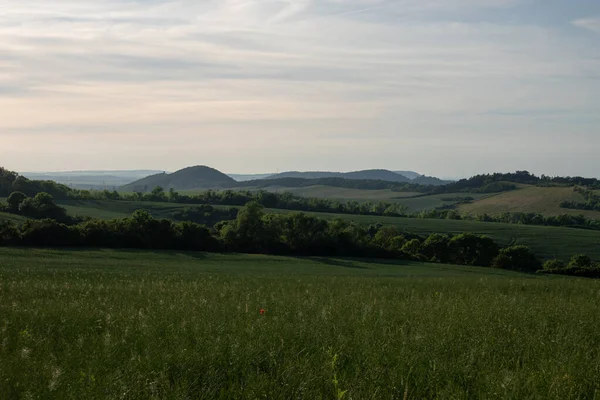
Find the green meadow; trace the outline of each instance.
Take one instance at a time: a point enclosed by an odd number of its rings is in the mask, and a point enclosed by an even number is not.
[[[386,261],[163,252],[11,249],[3,247],[0,252],[0,398],[111,399],[232,399],[417,399],[428,398],[533,399],[600,398],[599,307],[600,281],[529,275],[484,268]]]

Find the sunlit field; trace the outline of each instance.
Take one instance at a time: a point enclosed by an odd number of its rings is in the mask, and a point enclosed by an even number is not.
[[[490,269],[413,263],[401,264],[329,259],[305,259],[261,256],[188,254],[118,251],[62,251],[0,248],[0,398],[174,398],[380,399],[433,398],[597,398],[600,394],[599,322],[600,281],[525,275]]]

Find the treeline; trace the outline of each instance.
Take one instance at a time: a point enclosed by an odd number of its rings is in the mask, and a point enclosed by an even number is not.
[[[566,263],[561,260],[549,260],[544,263],[543,269],[537,272],[543,273],[575,276],[589,278],[600,278],[600,263],[594,262],[588,255],[579,254],[572,257],[569,263]]]
[[[584,186],[594,188],[600,188],[600,181],[594,178],[572,177],[551,177],[544,175],[539,177],[526,171],[518,171],[511,173],[481,174],[436,188],[431,188],[432,193],[474,192],[489,193],[516,189],[516,184],[536,185],[543,186],[559,185],[572,186]]]
[[[113,220],[90,220],[71,226],[49,219],[29,220],[19,226],[7,221],[0,222],[0,245],[29,246],[93,247],[184,250],[215,252],[235,252],[288,255],[397,258],[424,261],[499,268],[530,272],[559,273],[593,277],[599,266],[579,255],[567,265],[555,260],[542,266],[541,262],[527,247],[518,245],[503,248],[488,237],[467,233],[452,235],[433,234],[427,237],[423,237],[402,232],[394,227],[377,225],[365,227],[349,221],[338,219],[329,221],[299,213],[286,215],[278,214],[266,214],[260,204],[253,201],[240,210],[234,220],[221,222],[211,229],[191,221],[175,222],[165,219],[155,219],[147,211],[137,211],[129,218]]]
[[[584,210],[595,211],[600,211],[600,196],[592,191],[586,188],[576,186],[572,189],[576,192],[582,194],[585,199],[585,202],[572,201],[568,200],[563,201],[560,203],[560,207],[570,209]]]
[[[280,193],[275,193],[263,191],[234,191],[230,190],[218,191],[209,190],[190,196],[180,194],[172,189],[166,193],[162,188],[158,187],[149,193],[120,194],[116,191],[88,192],[82,199],[170,202],[188,204],[235,206],[241,206],[253,201],[258,203],[267,208],[312,212],[413,218],[466,220],[488,222],[578,228],[600,230],[600,221],[579,216],[565,214],[556,216],[546,216],[536,213],[504,212],[496,215],[480,214],[476,215],[460,214],[454,208],[456,204],[469,202],[474,199],[469,196],[457,196],[445,198],[445,201],[453,201],[457,203],[435,209],[408,214],[406,206],[394,203],[376,202],[378,203],[350,201],[344,203],[329,199],[299,197],[288,192]],[[210,210],[215,217],[208,216],[204,219],[186,218],[179,213],[173,218],[180,220],[190,220],[201,223],[214,224],[213,220],[220,214],[214,210]],[[235,218],[234,212],[230,210],[221,214],[225,220]],[[204,212],[189,208],[187,214],[191,216]]]
[[[6,204],[0,203],[0,211],[2,211],[37,219],[52,219],[59,222],[71,224],[78,221],[67,215],[67,210],[56,204],[52,195],[44,192],[37,193],[34,197],[29,197],[25,194],[21,192],[12,192],[8,198]]]
[[[573,215],[565,214],[554,216],[546,216],[537,213],[505,212],[493,215],[483,214],[477,214],[473,215],[467,214],[461,214],[453,209],[434,209],[412,214],[408,217],[414,218],[431,219],[442,219],[472,221],[530,225],[577,228],[581,229],[600,230],[600,220],[590,219],[580,215]]]
[[[28,196],[33,197],[42,192],[50,194],[56,199],[62,200],[71,198],[76,195],[78,191],[71,189],[64,185],[59,184],[53,181],[40,181],[28,179],[16,173],[0,167],[0,197],[7,197],[14,192],[21,192]]]
[[[188,221],[212,227],[218,223],[224,221],[232,220],[236,218],[238,213],[238,209],[233,207],[225,209],[214,208],[210,205],[199,205],[201,206],[189,207],[185,207],[184,209],[175,211],[170,214],[171,219],[178,221]]]
[[[267,208],[272,208],[296,211],[303,211],[346,214],[388,216],[405,216],[407,207],[396,203],[376,202],[360,202],[355,201],[341,202],[329,199],[311,198],[296,196],[288,192],[280,193],[275,193],[264,191],[238,191],[228,190],[218,191],[210,190],[192,195],[181,194],[171,188],[167,193],[161,187],[157,187],[147,194],[141,192],[122,194],[116,191],[79,191],[77,198],[81,200],[112,200],[135,201],[167,202],[185,204],[189,204],[233,206],[242,206],[250,202],[256,202]]]

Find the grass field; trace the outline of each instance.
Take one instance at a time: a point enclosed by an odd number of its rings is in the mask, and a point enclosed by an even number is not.
[[[600,212],[592,211],[563,209],[558,206],[562,201],[571,200],[585,202],[584,198],[580,193],[574,192],[572,187],[546,187],[526,186],[517,190],[503,193],[487,198],[476,201],[470,204],[464,204],[457,207],[458,211],[462,213],[475,214],[481,214],[486,213],[491,215],[498,214],[502,212],[533,212],[548,216],[560,215],[560,214],[583,215],[589,218],[600,219]]]
[[[423,196],[422,193],[414,192],[396,192],[389,190],[366,190],[339,188],[319,185],[315,186],[296,188],[267,188],[267,190],[279,192],[290,192],[298,196],[317,198],[327,198],[339,201],[348,201],[352,200],[362,202],[368,201],[377,202],[397,203],[406,206],[409,213],[414,213],[456,203],[456,201],[445,201],[444,198],[463,197],[472,197],[476,199],[490,198],[490,194],[465,193],[453,193],[438,195]]]
[[[485,399],[592,399],[600,397],[599,307],[600,281],[523,275],[490,269],[421,264],[398,264],[328,259],[304,259],[260,256],[188,254],[116,251],[56,251],[0,248],[0,398],[108,399],[185,398],[212,399],[255,398],[284,399],[416,399],[426,398]]]
[[[469,232],[487,235],[503,245],[513,242],[529,246],[539,257],[568,259],[574,254],[582,253],[587,254],[596,260],[600,260],[600,231],[555,227],[531,226],[512,224],[448,220],[403,218],[321,213],[314,213],[308,212],[307,214],[326,219],[340,218],[351,220],[364,225],[376,224],[378,223],[395,226],[402,231],[423,235],[434,233],[454,234],[458,233]],[[166,203],[106,201],[90,201],[86,202],[60,202],[61,205],[66,207],[72,215],[87,216],[105,219],[128,217],[137,209],[146,209],[156,217],[168,218],[173,211],[191,205]],[[279,213],[289,213],[294,211],[267,208],[266,212]]]

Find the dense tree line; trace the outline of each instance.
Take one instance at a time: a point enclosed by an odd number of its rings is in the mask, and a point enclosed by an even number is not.
[[[590,257],[586,255],[579,254],[572,257],[569,263],[565,263],[561,260],[549,260],[544,263],[543,269],[538,272],[549,274],[568,275],[589,278],[600,278],[600,263],[592,261]]]
[[[488,237],[467,233],[453,235],[433,234],[426,238],[402,232],[391,226],[374,225],[365,227],[349,221],[338,219],[329,221],[299,213],[287,214],[266,214],[259,203],[251,202],[240,210],[234,220],[221,222],[211,229],[191,221],[175,222],[165,219],[155,219],[146,211],[137,211],[129,218],[110,220],[90,220],[70,226],[51,219],[29,220],[19,226],[7,221],[0,222],[0,244],[5,245],[124,248],[189,250],[215,252],[235,252],[311,256],[374,257],[410,259],[414,260],[502,268],[534,273],[542,268],[541,261],[525,246],[509,246],[503,248]],[[575,267],[595,268],[592,263],[569,264],[567,269],[557,260],[542,270],[549,273],[567,273]]]
[[[211,226],[211,227],[222,221],[232,220],[236,218],[238,213],[238,209],[233,207],[225,209],[219,209],[207,204],[193,207],[186,207],[182,210],[178,210],[171,213],[171,219],[178,221],[189,221],[204,225]]]
[[[564,214],[553,216],[545,216],[538,213],[504,212],[495,215],[481,214],[469,215],[471,214],[462,215],[453,209],[434,209],[412,214],[408,217],[414,218],[433,219],[443,219],[460,220],[514,224],[562,227],[566,227],[583,229],[600,230],[600,220],[591,219],[581,215],[574,215]]]

